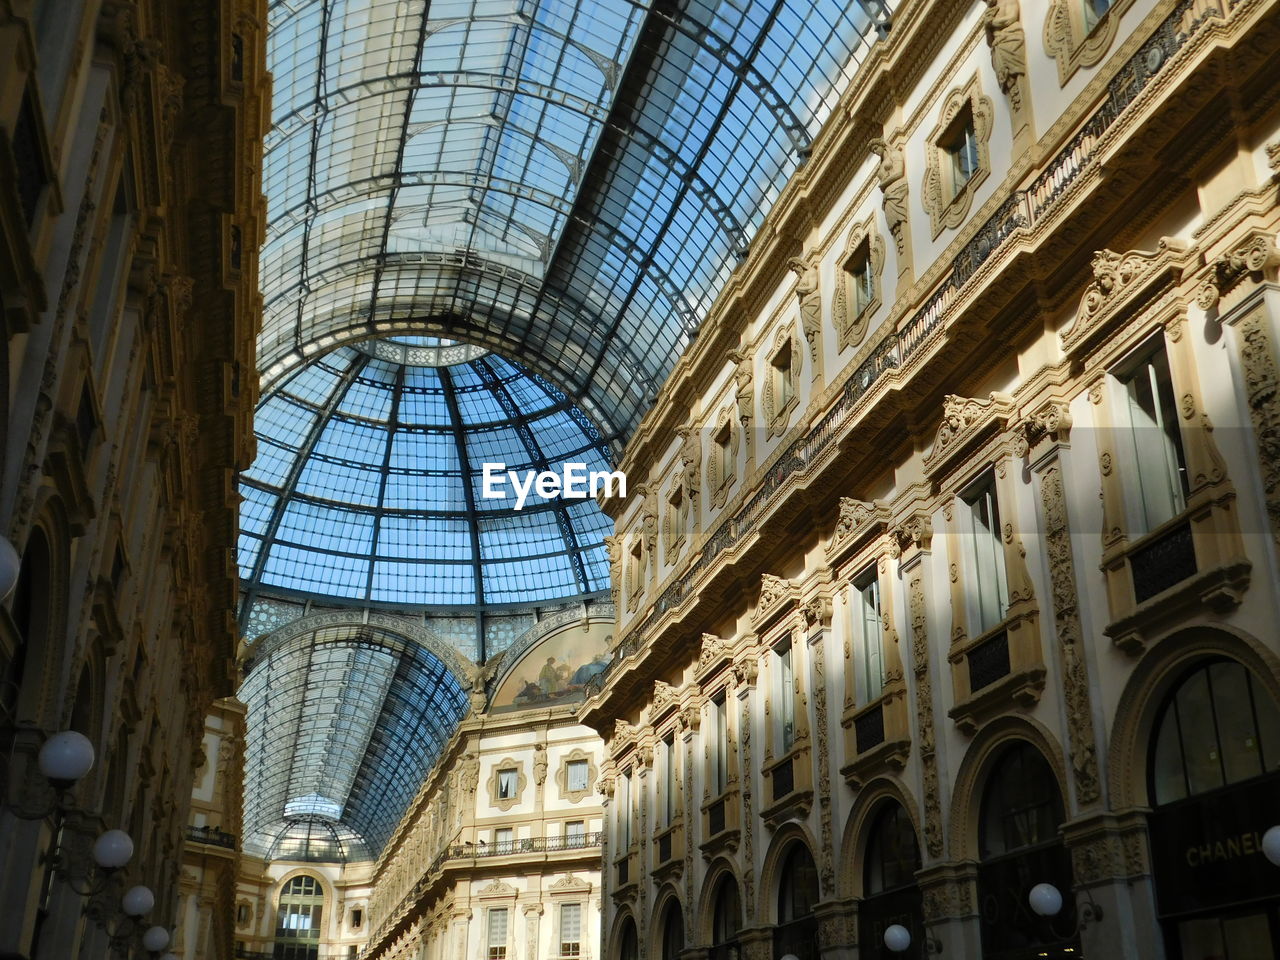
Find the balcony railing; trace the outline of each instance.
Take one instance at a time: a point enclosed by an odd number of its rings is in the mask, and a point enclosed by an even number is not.
[[[237,839],[234,835],[213,827],[203,826],[187,826],[186,831],[186,836],[189,841],[231,849],[235,849]]]
[[[736,512],[720,521],[687,569],[656,598],[652,611],[619,642],[609,666],[587,684],[588,697],[600,691],[613,667],[637,651],[657,620],[692,596],[699,584],[699,577],[724,553],[759,528],[759,519],[773,503],[776,495],[794,475],[807,470],[826,453],[833,440],[853,417],[862,400],[887,372],[904,367],[933,342],[964,286],[982,266],[1015,237],[1024,235],[1055,211],[1070,186],[1094,163],[1100,143],[1131,103],[1167,65],[1195,33],[1202,20],[1191,15],[1198,0],[1183,0],[1113,78],[1098,109],[1027,187],[1013,192],[955,256],[934,293],[895,331],[885,331],[879,344],[846,382],[840,396],[813,428],[779,455],[756,490]]]
[[[1130,553],[1129,560],[1132,573],[1135,602],[1141,603],[1197,573],[1197,566],[1190,523],[1181,523],[1153,540]]]
[[[492,843],[454,844],[447,849],[445,860],[478,858],[548,852],[568,851],[600,847],[603,834],[598,832],[579,835],[527,838]]]

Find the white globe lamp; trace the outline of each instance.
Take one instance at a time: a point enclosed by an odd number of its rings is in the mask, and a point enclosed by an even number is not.
[[[96,864],[106,870],[116,870],[125,866],[133,855],[134,845],[130,836],[124,830],[112,829],[101,834],[94,843],[92,854]]]
[[[1265,856],[1272,865],[1280,866],[1280,824],[1267,829],[1262,838],[1262,848]]]
[[[38,765],[43,775],[58,788],[68,789],[89,772],[94,762],[94,749],[87,737],[77,731],[67,730],[49,737],[42,746],[38,755]]]
[[[1056,916],[1062,910],[1063,898],[1061,893],[1054,885],[1047,883],[1039,883],[1031,888],[1028,898],[1029,904],[1034,912],[1039,916],[1048,917]]]
[[[897,953],[904,952],[910,948],[912,940],[910,932],[905,926],[898,924],[893,924],[886,927],[883,937],[884,943],[888,950]]]
[[[127,916],[137,918],[145,915],[154,907],[155,899],[153,892],[147,887],[143,885],[138,885],[129,889],[122,897],[122,909]]]
[[[145,931],[142,938],[143,947],[154,954],[164,950],[170,943],[170,934],[166,928],[159,926],[152,926]]]

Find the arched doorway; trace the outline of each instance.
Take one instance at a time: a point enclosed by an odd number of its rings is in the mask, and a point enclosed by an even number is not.
[[[1056,776],[1044,756],[1027,741],[1016,740],[999,753],[992,767],[983,796],[979,829],[980,864],[977,872],[983,960],[1075,960],[1080,954],[1070,858],[1058,831],[1064,819],[1064,807]],[[1063,906],[1057,917],[1041,917],[1031,910],[1028,899],[1031,888],[1040,883],[1051,883],[1063,894]]]
[[[317,960],[324,903],[324,892],[318,880],[311,875],[300,875],[292,878],[286,883],[279,897],[273,956],[274,960]]]
[[[1233,659],[1203,660],[1182,675],[1159,706],[1149,746],[1148,769],[1150,837],[1157,898],[1169,960],[1249,960],[1280,955],[1280,870],[1261,855],[1261,834],[1280,821],[1280,708],[1246,667]]]
[[[742,926],[742,911],[739,889],[736,879],[727,873],[720,878],[715,888],[712,913],[711,947],[708,956],[708,960],[739,960],[741,953],[738,934]]]
[[[797,842],[787,851],[778,874],[779,880],[777,899],[777,922],[774,933],[774,956],[779,957],[791,954],[802,960],[818,960],[817,940],[818,926],[814,909],[819,898],[819,890],[816,866],[809,850],[803,843]]]
[[[859,956],[865,960],[894,957],[909,960],[924,957],[925,933],[922,922],[922,898],[914,876],[922,865],[915,829],[907,812],[897,800],[886,800],[874,816],[863,859],[863,897],[858,908]],[[911,931],[912,945],[905,953],[890,953],[884,945],[884,930],[892,924],[902,925]]]
[[[659,960],[678,960],[680,953],[685,949],[683,913],[679,903],[674,897],[669,899],[661,914],[661,947]]]

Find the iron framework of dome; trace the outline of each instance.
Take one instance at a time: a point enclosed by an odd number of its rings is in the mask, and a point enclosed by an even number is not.
[[[531,499],[518,511],[512,498],[488,499],[484,497],[483,464],[504,463],[509,469],[562,472],[564,463],[582,463],[591,471],[609,470],[609,446],[584,414],[547,381],[498,356],[464,345],[395,339],[341,347],[301,369],[260,402],[256,415],[257,458],[242,478],[240,561],[248,609],[257,592],[302,592],[361,604],[451,607],[537,603],[607,591],[609,573],[602,540],[611,526],[593,499]]]
[[[238,696],[248,705],[242,842],[246,852],[271,859],[356,860],[376,857],[470,704],[457,677],[437,656],[415,641],[374,626],[336,625],[306,631],[255,650]]]
[[[897,4],[887,0],[605,0],[599,3],[540,0],[273,0],[269,10],[269,65],[274,78],[273,127],[265,142],[264,182],[269,220],[260,268],[265,313],[257,351],[264,388],[337,343],[401,333],[432,332],[492,348],[553,379],[606,433],[626,435],[635,427],[721,288]]]

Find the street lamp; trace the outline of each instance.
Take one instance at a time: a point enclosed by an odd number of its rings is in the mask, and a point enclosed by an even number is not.
[[[1029,892],[1028,901],[1033,912],[1042,917],[1056,917],[1061,911],[1064,901],[1062,892],[1051,883],[1043,882],[1034,885]],[[1102,920],[1104,915],[1103,909],[1085,889],[1086,902],[1078,907],[1078,931],[1083,932],[1091,923]]]
[[[883,936],[883,942],[888,950],[895,953],[901,953],[907,951],[913,943],[910,930],[906,926],[899,924],[892,924],[885,928]],[[926,934],[924,944],[928,955],[937,955],[943,953],[943,946],[940,940]]]

